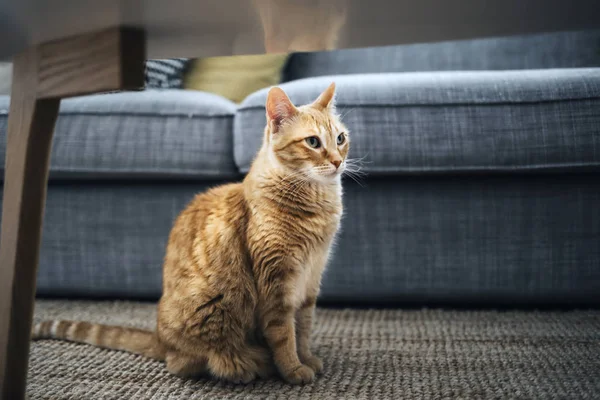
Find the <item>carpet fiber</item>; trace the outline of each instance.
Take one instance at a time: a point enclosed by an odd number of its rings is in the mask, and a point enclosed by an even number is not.
[[[47,340],[32,343],[28,387],[29,399],[286,399],[446,399],[450,398],[597,399],[600,395],[600,311],[539,312],[529,311],[518,312],[423,310],[356,310],[318,309],[314,333],[314,351],[324,360],[325,371],[312,385],[291,386],[279,380],[257,381],[248,385],[236,385],[207,380],[183,380],[169,375],[160,363],[122,352],[104,350],[85,345]],[[58,301],[38,300],[34,320],[66,318],[149,328],[154,326],[156,306],[150,303]]]

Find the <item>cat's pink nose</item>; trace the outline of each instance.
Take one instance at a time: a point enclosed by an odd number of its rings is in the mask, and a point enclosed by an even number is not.
[[[339,168],[340,164],[341,166],[341,160],[334,160],[330,162],[337,168],[335,169]]]

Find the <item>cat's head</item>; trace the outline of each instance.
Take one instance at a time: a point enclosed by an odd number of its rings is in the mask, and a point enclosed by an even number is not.
[[[346,168],[346,159],[349,151],[350,141],[348,130],[342,123],[335,111],[335,84],[332,83],[313,103],[298,107],[294,106],[283,90],[275,86],[269,91],[266,104],[267,128],[265,134],[265,144],[273,162],[276,166],[285,170],[290,174],[296,173],[300,177],[320,182],[332,182],[339,178]]]

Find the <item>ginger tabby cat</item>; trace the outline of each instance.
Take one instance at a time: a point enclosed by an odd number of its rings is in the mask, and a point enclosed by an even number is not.
[[[349,147],[348,132],[334,111],[334,87],[332,83],[314,103],[296,108],[280,88],[271,88],[266,103],[267,124],[262,147],[243,182],[217,187],[196,196],[176,220],[168,241],[163,271],[163,294],[158,305],[157,332],[83,322],[48,321],[35,325],[33,339],[54,338],[86,343],[107,348],[127,351],[165,361],[168,371],[180,376],[195,376],[207,373],[232,382],[249,382],[258,377],[268,377],[276,369],[286,381],[296,384],[311,382],[323,366],[321,360],[310,352],[310,338],[312,319],[321,279],[342,215],[341,175],[344,171]]]

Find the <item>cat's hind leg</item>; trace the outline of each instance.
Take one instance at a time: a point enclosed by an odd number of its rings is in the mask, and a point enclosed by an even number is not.
[[[187,318],[185,331],[186,339],[179,345],[186,346],[188,354],[200,354],[206,357],[209,371],[215,377],[236,383],[247,383],[259,377],[268,377],[274,370],[268,348],[260,346],[251,338],[256,329],[254,325],[254,307],[249,296],[240,296],[238,291],[238,296],[211,295],[202,300],[191,315]]]
[[[207,366],[208,360],[206,357],[193,357],[177,352],[172,351],[166,354],[166,367],[169,372],[183,378],[198,377],[207,374],[208,370]]]
[[[267,349],[262,347],[244,344],[242,347],[227,347],[217,351],[210,351],[208,357],[208,366],[212,374],[216,377],[235,383],[248,383],[258,377],[265,378],[273,375],[275,371],[269,354]]]

